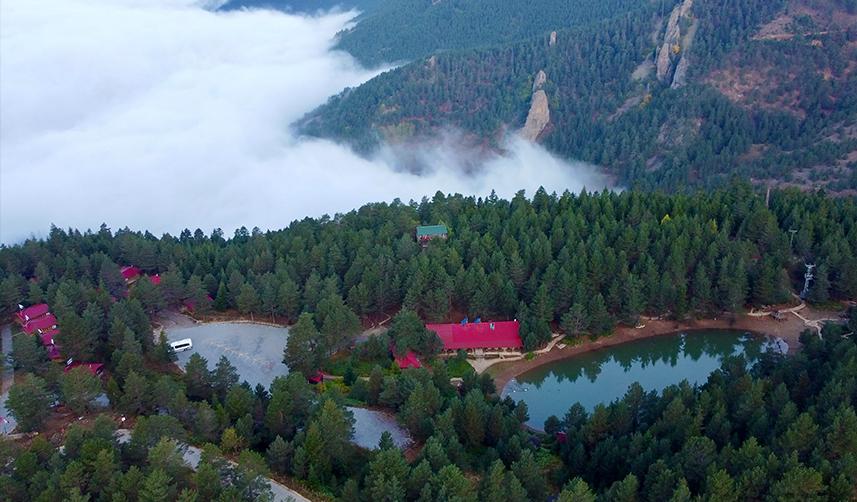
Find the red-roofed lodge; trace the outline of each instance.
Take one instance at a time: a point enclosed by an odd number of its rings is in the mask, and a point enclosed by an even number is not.
[[[519,333],[520,323],[515,321],[497,321],[447,324],[427,324],[426,328],[436,333],[443,343],[444,351],[453,352],[460,350],[486,350],[495,351],[520,350],[524,347]]]
[[[31,320],[23,325],[22,330],[28,334],[32,334],[39,330],[43,331],[55,328],[57,324],[57,320],[53,314],[49,313],[41,317]]]
[[[16,313],[16,319],[18,323],[23,325],[30,321],[43,316],[49,313],[49,305],[43,303],[24,308],[23,308]]]

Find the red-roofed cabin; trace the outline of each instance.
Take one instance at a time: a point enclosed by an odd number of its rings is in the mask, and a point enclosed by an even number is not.
[[[83,367],[89,370],[92,374],[96,376],[100,376],[103,372],[103,363],[89,363],[73,362],[67,365],[64,370],[66,373],[77,367]]]
[[[59,349],[60,347],[55,340],[55,336],[59,334],[59,329],[52,329],[39,333],[40,339],[48,354],[49,359],[54,360],[52,361],[62,360],[62,356]]]
[[[59,334],[59,329],[48,329],[50,330],[39,331],[39,336],[41,340],[43,345],[48,346],[56,345],[54,339],[55,335]]]
[[[318,370],[315,374],[307,378],[307,380],[309,383],[314,385],[323,382],[324,378],[324,375],[322,371]]]
[[[157,286],[160,284],[161,280],[159,274],[155,274],[157,275],[149,276],[149,279],[152,285]]]
[[[417,369],[422,367],[422,365],[416,354],[412,351],[408,351],[408,353],[404,356],[396,356],[395,361],[400,369],[415,368]]]
[[[129,283],[134,281],[141,275],[141,271],[138,267],[134,266],[123,266],[120,270],[121,274],[125,281]]]
[[[47,330],[56,328],[57,320],[53,314],[49,313],[41,317],[31,320],[23,325],[22,329],[25,333],[32,334],[39,330],[45,331]]]
[[[519,334],[519,321],[476,322],[470,323],[438,324],[427,324],[426,328],[436,333],[443,342],[444,350],[452,352],[460,350],[496,350],[500,351],[511,350],[520,350],[524,347]]]
[[[19,324],[23,325],[30,321],[43,316],[49,313],[49,305],[43,303],[20,309],[16,314],[16,320]]]

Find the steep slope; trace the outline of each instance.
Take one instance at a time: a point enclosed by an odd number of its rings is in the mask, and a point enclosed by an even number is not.
[[[736,173],[762,182],[822,185],[835,190],[857,188],[855,141],[857,101],[854,72],[857,31],[849,0],[780,1],[776,0],[683,0],[668,5],[641,3],[636,9],[608,19],[500,47],[441,54],[406,65],[336,97],[300,123],[305,133],[345,139],[365,152],[381,141],[397,141],[451,126],[494,145],[510,130],[524,127],[535,94],[543,91],[550,120],[534,137],[559,154],[600,164],[627,183],[671,189],[689,185],[717,185]],[[541,69],[548,77],[539,90],[533,88],[534,78]]]

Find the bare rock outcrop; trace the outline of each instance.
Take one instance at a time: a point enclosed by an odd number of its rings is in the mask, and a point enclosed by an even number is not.
[[[689,67],[689,58],[685,57],[682,57],[679,62],[674,73],[673,80],[671,86],[672,89],[676,89],[682,87],[686,84],[688,67]]]
[[[543,89],[538,89],[533,94],[530,109],[524,126],[520,131],[521,136],[530,141],[536,141],[550,121],[550,114],[547,95]]]
[[[690,18],[693,0],[684,0],[674,8],[671,13],[665,30],[662,43],[657,52],[656,59],[656,75],[659,81],[666,83],[671,83],[671,79],[675,68],[676,62],[684,59],[682,56],[683,50],[682,43],[681,20],[686,18]]]

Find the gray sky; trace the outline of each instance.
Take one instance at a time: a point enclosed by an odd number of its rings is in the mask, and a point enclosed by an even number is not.
[[[400,171],[391,154],[369,161],[330,141],[295,138],[287,126],[347,86],[356,86],[384,69],[363,69],[346,54],[331,50],[333,36],[351,20],[355,13],[337,13],[315,17],[301,17],[266,11],[214,13],[201,9],[192,0],[3,0],[0,10],[0,242],[9,243],[46,234],[51,223],[62,227],[97,228],[103,221],[115,230],[124,227],[177,234],[184,228],[223,228],[229,235],[237,226],[279,228],[298,218],[347,211],[367,202],[416,199],[440,191],[485,195],[493,188],[504,197],[524,188],[531,194],[540,184],[551,190],[599,188],[605,183],[583,164],[568,164],[525,142],[510,139],[507,156],[487,160],[475,174],[464,175],[461,168],[472,157],[446,142],[422,148],[424,157],[437,160],[431,171],[418,176]]]

